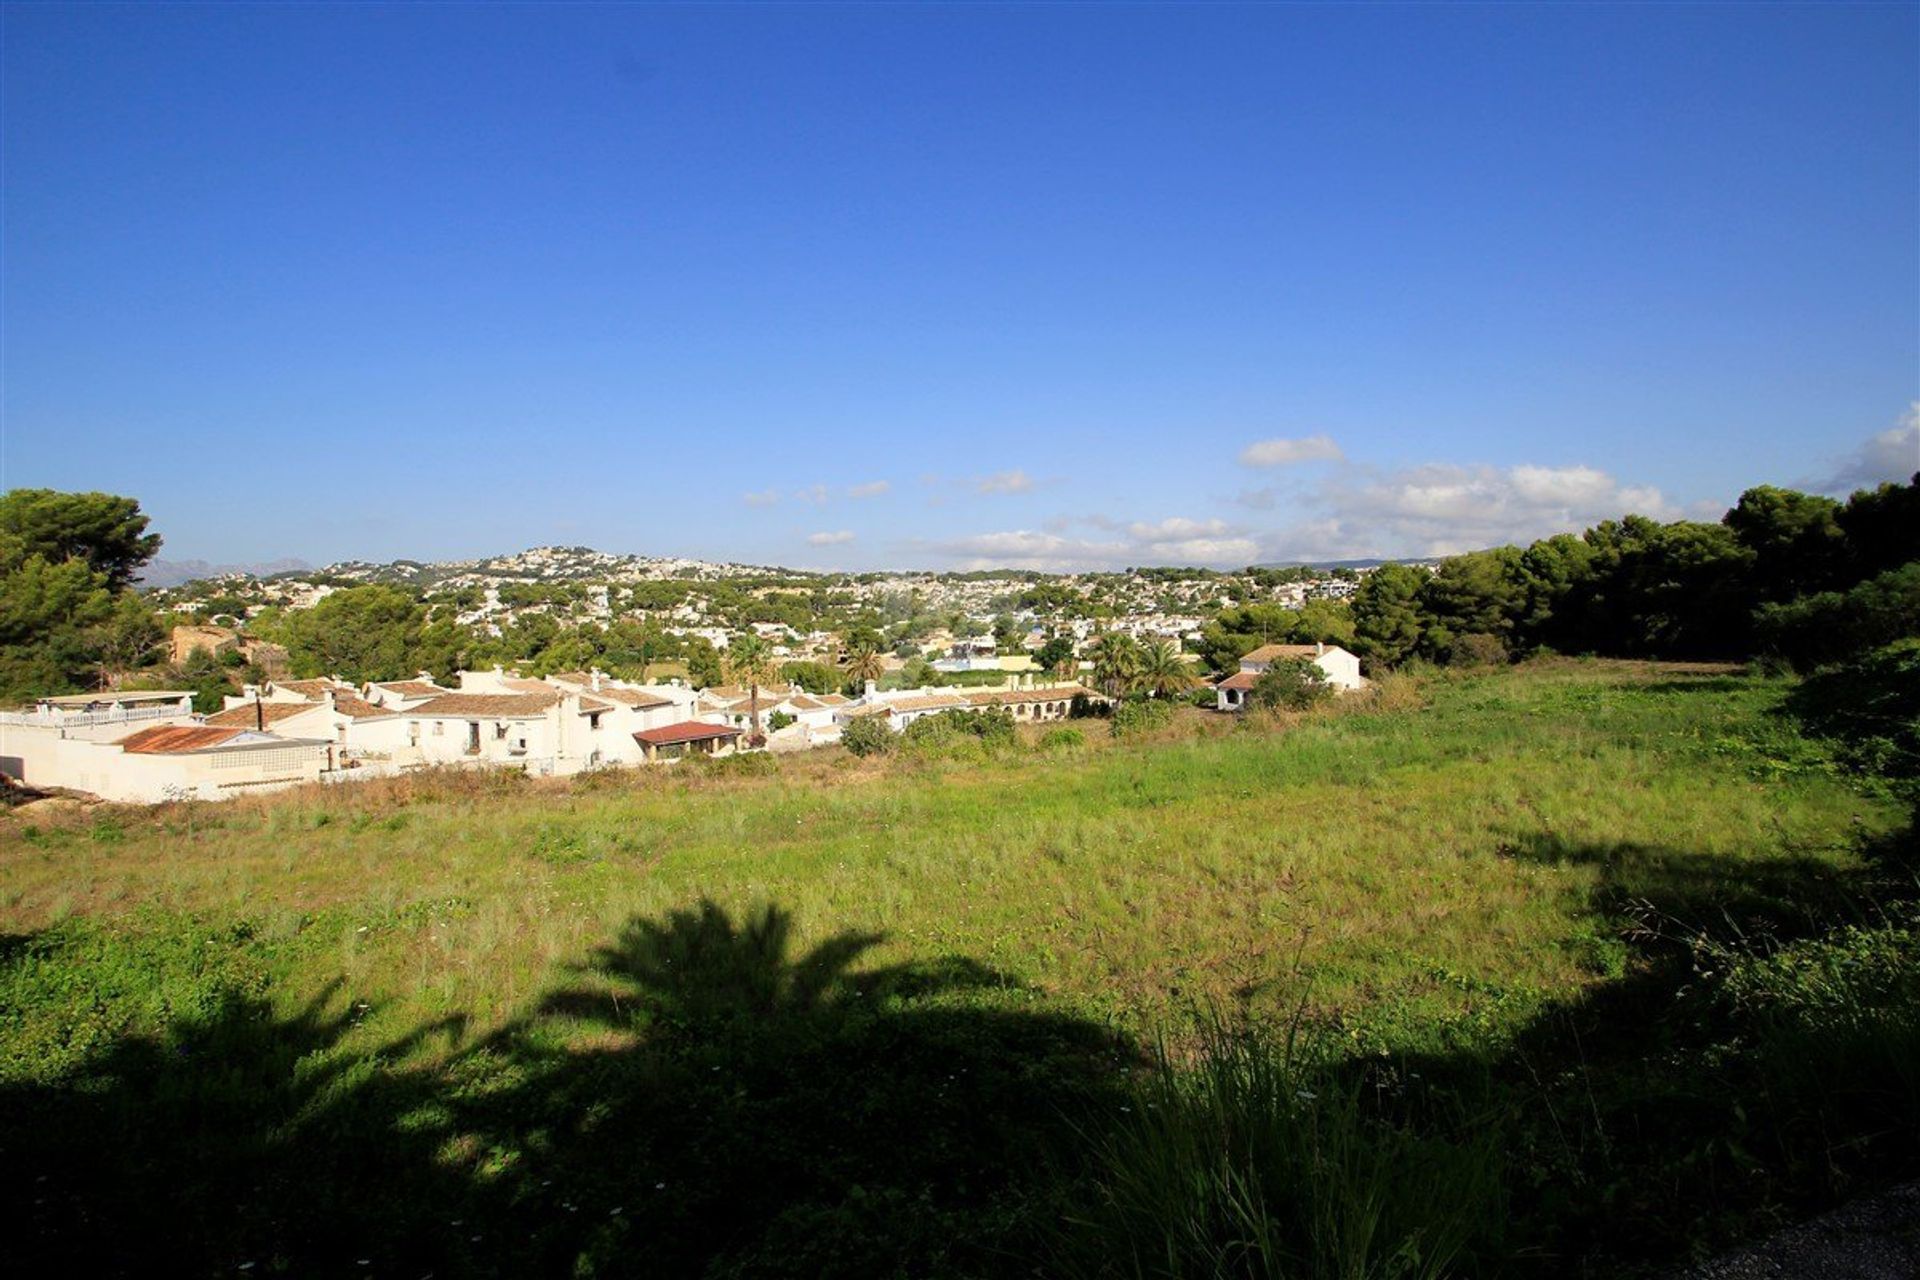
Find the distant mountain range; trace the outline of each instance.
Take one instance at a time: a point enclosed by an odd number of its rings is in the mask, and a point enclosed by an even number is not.
[[[178,586],[191,581],[238,574],[266,577],[276,574],[309,570],[314,566],[296,557],[271,561],[248,564],[215,564],[205,560],[155,560],[147,565],[138,578],[140,585],[150,588],[162,588]]]

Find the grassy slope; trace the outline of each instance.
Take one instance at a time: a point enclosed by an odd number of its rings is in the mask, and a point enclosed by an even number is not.
[[[552,785],[478,777],[372,784],[219,805],[0,819],[0,1197],[32,1206],[26,1256],[106,1274],[139,1274],[151,1246],[199,1273],[359,1274],[361,1254],[413,1274],[1029,1274],[1099,1128],[1123,1121],[1126,1048],[1104,1032],[1185,1034],[1195,1003],[1242,1004],[1280,1019],[1303,999],[1350,1044],[1467,1065],[1514,1039],[1506,1183],[1520,1225],[1501,1243],[1502,1211],[1464,1210],[1487,1234],[1474,1255],[1498,1271],[1510,1246],[1548,1275],[1620,1236],[1643,1263],[1749,1230],[1758,1216],[1836,1193],[1819,1133],[1776,1182],[1752,1180],[1745,1146],[1780,1129],[1770,1111],[1724,1116],[1727,1089],[1713,1072],[1673,1080],[1653,1035],[1682,957],[1624,939],[1629,920],[1785,929],[1844,892],[1864,839],[1897,827],[1896,806],[1856,789],[1774,712],[1782,684],[1683,668],[1566,662],[1430,683],[1424,705],[1332,715],[1276,730],[1195,714],[1155,742],[1111,742],[1093,721],[1085,747],[984,760],[857,762],[834,752],[741,767],[617,774]],[[1534,1071],[1567,1071],[1553,1028],[1585,1025],[1568,1075],[1534,1099]],[[1567,1133],[1556,1107],[1592,1109],[1597,1137]],[[1128,1225],[1091,1237],[1096,1275]],[[1331,1275],[1365,1251],[1332,1245]],[[1582,1066],[1590,1047],[1624,1059]],[[726,914],[686,913],[708,897]]]
[[[10,821],[0,831],[0,932],[69,940],[90,971],[62,983],[104,984],[87,1017],[102,1031],[161,1018],[170,984],[191,989],[216,970],[293,1008],[337,978],[340,998],[374,1005],[367,1036],[397,1035],[425,1020],[461,1012],[483,1027],[519,1012],[626,921],[709,897],[732,910],[770,901],[794,913],[804,942],[848,930],[885,933],[874,963],[964,955],[1074,1008],[1136,1026],[1198,997],[1293,1001],[1303,979],[1312,1004],[1367,1023],[1383,1004],[1469,1016],[1567,993],[1618,968],[1620,951],[1600,907],[1675,873],[1740,878],[1749,862],[1846,861],[1858,825],[1891,826],[1892,810],[1851,792],[1769,712],[1780,691],[1768,682],[1670,675],[1654,668],[1569,663],[1436,686],[1424,711],[1339,717],[1280,733],[1241,732],[989,764],[869,767],[847,759],[787,761],[775,778],[618,781],[561,792],[428,795],[360,788],[219,808],[132,811],[63,830]],[[15,1070],[58,1060],[75,1010],[44,992],[16,992],[4,1026]]]

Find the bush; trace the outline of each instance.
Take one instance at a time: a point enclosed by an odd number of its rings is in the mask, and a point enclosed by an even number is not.
[[[1084,747],[1086,740],[1084,734],[1078,729],[1067,727],[1057,727],[1048,730],[1040,737],[1038,745],[1043,750],[1049,751],[1072,750]]]
[[[1787,603],[1763,606],[1756,615],[1756,638],[1761,652],[1778,655],[1802,669],[1839,660],[1920,633],[1920,561],[1866,580],[1846,592],[1824,592]]]
[[[1167,725],[1173,716],[1171,704],[1157,700],[1137,699],[1124,702],[1113,708],[1109,730],[1114,737],[1123,737],[1148,731]]]
[[[775,711],[767,718],[767,730],[771,733],[777,732],[797,722],[797,717],[784,711]]]
[[[1261,710],[1306,710],[1330,696],[1332,691],[1327,682],[1325,672],[1315,663],[1303,657],[1274,662],[1257,680],[1248,694],[1248,705]]]
[[[842,730],[841,741],[848,751],[859,758],[891,752],[896,744],[895,735],[887,726],[885,715],[876,715],[855,717]]]
[[[1824,669],[1802,683],[1789,698],[1788,708],[1800,719],[1808,732],[1838,740],[1840,759],[1863,772],[1910,785],[1920,778],[1920,640],[1905,640]]]
[[[1504,641],[1498,636],[1488,633],[1469,633],[1454,638],[1447,652],[1447,664],[1455,666],[1497,666],[1509,664],[1509,654]]]

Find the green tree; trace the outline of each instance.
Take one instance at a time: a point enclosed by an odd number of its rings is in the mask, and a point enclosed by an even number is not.
[[[80,557],[51,560],[39,552],[28,552],[19,538],[0,532],[0,696],[13,699],[74,690],[89,682],[98,668],[90,633],[113,617],[115,597],[105,576]]]
[[[427,613],[407,592],[387,585],[365,585],[332,592],[311,608],[289,613],[281,627],[294,675],[308,678],[331,675],[354,683],[405,678],[418,673]]]
[[[1140,651],[1136,680],[1138,688],[1153,697],[1172,698],[1195,685],[1195,679],[1187,662],[1176,644],[1172,640],[1162,639],[1148,644]]]
[[[884,662],[876,644],[864,641],[847,650],[845,671],[847,688],[860,692],[868,682],[879,682],[885,670]]]
[[[690,682],[697,688],[708,688],[719,684],[723,681],[724,663],[719,651],[705,637],[693,636],[687,638],[685,658]]]
[[[51,564],[77,559],[102,576],[109,591],[118,591],[130,585],[139,570],[159,552],[161,537],[147,532],[149,521],[134,499],[96,492],[72,493],[43,489],[13,489],[0,496],[0,535],[18,540],[22,558],[38,555]]]
[[[1847,539],[1846,568],[1841,586],[1920,560],[1920,474],[1905,484],[1883,484],[1874,489],[1854,492],[1836,518]]]
[[[1112,631],[1100,634],[1088,649],[1095,680],[1107,697],[1119,697],[1134,690],[1140,667],[1140,647],[1132,637],[1122,632]]]
[[[1421,599],[1428,575],[1424,571],[1403,564],[1384,564],[1365,577],[1351,600],[1358,653],[1372,661],[1389,667],[1413,657],[1420,647],[1427,627]]]
[[[151,664],[159,658],[165,635],[155,614],[140,595],[132,591],[123,591],[114,598],[110,611],[88,634],[88,645],[96,655],[102,686],[115,684],[133,671]]]
[[[887,716],[881,714],[854,717],[842,728],[841,744],[856,757],[888,753],[896,746],[895,735],[886,723]]]
[[[1331,696],[1332,692],[1324,672],[1316,663],[1304,658],[1275,660],[1257,679],[1247,695],[1249,706],[1264,710],[1304,710]]]
[[[765,737],[761,730],[759,710],[761,684],[771,682],[774,676],[774,667],[770,647],[755,632],[745,631],[731,639],[727,655],[728,668],[732,682],[745,685],[750,689],[749,704],[750,731],[747,745],[756,747],[764,745]]]
[[[1746,490],[1721,521],[1753,556],[1750,580],[1756,603],[1782,601],[1830,587],[1843,569],[1847,541],[1839,520],[1840,504],[1828,498],[1765,485]]]
[[[1458,635],[1483,634],[1504,638],[1511,633],[1525,598],[1520,566],[1521,554],[1517,548],[1507,547],[1451,557],[1443,561],[1422,589],[1421,604],[1430,621],[1422,645],[1435,657],[1445,656]]]
[[[1074,645],[1069,637],[1054,635],[1047,640],[1035,654],[1035,664],[1042,669],[1057,675],[1065,664],[1077,668]]]
[[[812,693],[822,694],[834,691],[842,685],[842,678],[839,672],[823,663],[811,661],[793,661],[781,665],[779,674],[781,678]]]

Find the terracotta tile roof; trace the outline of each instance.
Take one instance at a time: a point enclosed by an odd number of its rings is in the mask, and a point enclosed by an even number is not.
[[[1282,657],[1297,658],[1314,658],[1335,646],[1268,644],[1259,647],[1240,658],[1242,662],[1254,662],[1258,663],[1271,662]]]
[[[654,746],[669,745],[723,738],[737,737],[742,731],[736,728],[697,721],[685,721],[674,724],[635,732],[633,736],[637,741]]]
[[[1229,676],[1217,682],[1215,688],[1222,689],[1244,691],[1252,689],[1260,677],[1254,673],[1242,671]]]
[[[553,694],[557,697],[557,692],[544,681],[510,676],[501,681],[503,687],[516,693],[530,694],[535,693]]]
[[[320,701],[327,690],[358,692],[351,687],[327,678],[276,680],[271,682],[273,689],[294,693],[313,701]]]
[[[1086,695],[1089,691],[1077,685],[1034,689],[983,691],[965,695],[968,703],[974,706],[1003,706],[1039,702],[1071,701],[1075,696]]]
[[[592,681],[592,676],[590,672],[580,671],[552,672],[547,679],[584,688],[590,687]]]
[[[319,702],[276,702],[263,700],[258,704],[259,716],[256,720],[256,706],[251,702],[207,716],[204,722],[208,726],[252,729],[259,723],[271,725],[287,719],[321,710],[324,704]]]
[[[702,691],[709,697],[723,701],[736,701],[750,699],[752,690],[748,686],[732,685],[710,686]],[[773,683],[759,685],[759,696],[763,703],[803,691],[792,685]]]
[[[925,694],[895,699],[886,704],[892,711],[907,712],[958,708],[966,705],[965,697],[955,694]]]
[[[613,704],[590,695],[582,694],[579,698],[580,713],[601,712],[613,710]]]
[[[434,696],[452,691],[443,687],[422,680],[404,680],[400,681],[374,682],[371,687],[396,693],[410,698]]]
[[[600,689],[594,692],[591,696],[616,702],[635,708],[645,708],[672,705],[673,699],[642,689],[630,689],[603,683]]]
[[[530,718],[540,716],[560,700],[560,693],[548,687],[544,693],[485,694],[475,693],[451,693],[439,696],[400,714],[416,718]]]
[[[332,706],[335,711],[352,719],[389,718],[403,714],[394,708],[379,706],[354,695],[336,693]]]
[[[117,741],[124,752],[138,754],[168,754],[201,750],[221,745],[247,732],[243,727],[166,726],[144,729]]]

